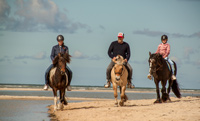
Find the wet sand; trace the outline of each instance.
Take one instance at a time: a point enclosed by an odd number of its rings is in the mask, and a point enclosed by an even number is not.
[[[45,103],[50,110],[48,112],[52,119],[63,121],[67,120],[70,121],[108,121],[112,120],[119,121],[123,120],[126,121],[166,121],[164,120],[173,121],[200,121],[200,92],[192,90],[186,90],[180,92],[185,93],[192,95],[193,96],[187,96],[180,99],[171,96],[171,102],[164,103],[160,104],[154,104],[155,99],[149,99],[129,100],[125,102],[125,106],[121,107],[114,107],[114,98],[110,99],[100,98],[95,98],[73,97],[68,97],[67,99],[69,102],[67,106],[65,106],[63,111],[58,110],[54,114],[53,109],[53,96],[32,96],[4,95],[0,94],[0,100],[4,101],[11,100],[20,100],[24,101],[33,100],[49,100],[48,105]],[[16,91],[34,91],[38,92],[43,91],[42,89],[30,88],[0,88],[0,90],[15,92]],[[77,93],[84,92],[93,94],[97,94],[98,92],[102,92],[109,93],[114,92],[110,89],[108,90],[72,90]],[[156,93],[154,89],[146,90],[142,90],[128,90],[125,92],[134,94],[137,93],[150,93],[146,95],[148,95],[152,93]]]
[[[127,101],[123,107],[115,107],[114,104],[114,100],[104,101],[81,102],[77,103],[71,103],[66,106],[65,106],[63,111],[57,111],[53,114],[53,105],[52,105],[48,108],[50,108],[49,113],[50,113],[52,117],[50,118],[55,119],[62,121],[112,121],[110,120],[119,121],[172,121],[199,121],[200,119],[200,98],[198,97],[183,97],[180,99],[172,97],[170,102],[158,104],[154,104],[152,103],[156,100],[154,99],[142,100],[133,100]]]

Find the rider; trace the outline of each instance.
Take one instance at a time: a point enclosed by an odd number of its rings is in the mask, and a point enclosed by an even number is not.
[[[126,67],[129,73],[128,76],[128,88],[134,88],[134,85],[131,84],[132,76],[132,68],[130,64],[128,62],[129,59],[131,54],[130,51],[129,44],[123,41],[124,37],[124,33],[120,32],[118,34],[118,39],[117,41],[113,41],[110,46],[108,50],[108,54],[111,59],[114,60],[115,60],[117,55],[119,55],[123,56],[123,59],[124,57],[126,63]],[[107,84],[103,86],[106,88],[110,87],[111,73],[111,71],[113,67],[115,64],[112,60],[107,68],[106,76],[107,80]]]
[[[156,53],[160,53],[158,54],[162,55],[163,58],[169,62],[172,68],[172,74],[171,78],[172,80],[176,80],[176,76],[174,74],[174,64],[168,57],[168,56],[170,53],[170,46],[167,42],[168,40],[168,36],[166,35],[162,35],[161,38],[162,43],[158,45],[158,47]],[[149,76],[151,76],[150,73]]]
[[[52,49],[50,57],[53,62],[54,58],[59,54],[57,53],[69,53],[69,51],[68,47],[64,45],[64,37],[62,35],[58,35],[57,38],[58,45],[53,46]],[[43,89],[46,90],[48,90],[49,78],[49,74],[50,70],[54,67],[52,63],[48,68],[45,73],[45,84]],[[70,91],[71,91],[70,83],[71,83],[72,76],[72,72],[70,68],[66,65],[66,72],[68,76],[68,81],[67,90]]]

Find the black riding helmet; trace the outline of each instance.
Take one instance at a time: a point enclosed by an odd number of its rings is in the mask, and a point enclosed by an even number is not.
[[[57,37],[57,41],[64,41],[64,39],[63,35],[58,35]]]
[[[166,35],[162,35],[161,37],[161,41],[167,39],[168,41],[168,36]]]

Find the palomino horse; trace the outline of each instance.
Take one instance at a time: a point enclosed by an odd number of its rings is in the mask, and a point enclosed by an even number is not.
[[[65,90],[68,83],[68,77],[65,70],[66,68],[66,63],[70,63],[70,58],[71,56],[67,53],[60,53],[54,58],[53,62],[54,66],[55,67],[51,69],[49,79],[49,84],[53,91],[54,97],[54,111],[55,111],[60,108],[62,110],[64,106],[62,106],[64,105],[62,104],[67,105],[67,102],[65,98]],[[59,90],[60,94],[60,104],[58,109],[57,107],[57,90]]]
[[[151,52],[149,52],[149,64],[150,68],[149,71],[152,76],[153,74],[155,85],[156,85],[157,99],[154,103],[160,103],[163,101],[164,102],[168,100],[171,101],[169,97],[170,90],[172,87],[172,90],[176,96],[176,97],[181,98],[181,96],[179,86],[177,80],[171,80],[172,72],[169,68],[167,63],[169,63],[161,56],[163,55],[157,54],[151,54]],[[161,81],[162,87],[161,91],[162,93],[162,97],[160,100],[159,86],[159,82]],[[175,69],[174,71],[174,75],[176,75],[177,70],[176,63],[173,61]],[[166,84],[168,79],[169,81],[168,80],[169,85],[167,90],[167,94],[166,91]],[[147,77],[150,79],[151,79],[151,77]],[[170,67],[171,69],[171,66]],[[161,100],[162,98],[162,101]]]
[[[111,72],[111,81],[113,85],[114,94],[115,100],[115,106],[118,106],[118,103],[117,99],[118,95],[117,93],[117,89],[118,85],[120,87],[121,99],[120,103],[119,104],[121,106],[123,106],[127,99],[128,99],[126,95],[125,94],[126,87],[127,83],[128,72],[126,68],[123,64],[124,64],[124,60],[122,56],[118,55],[117,56],[115,61],[114,59],[115,65],[112,69]]]

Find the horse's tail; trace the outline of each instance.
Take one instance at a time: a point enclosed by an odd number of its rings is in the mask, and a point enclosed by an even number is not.
[[[180,90],[179,85],[177,81],[178,80],[173,80],[172,86],[172,90],[176,96],[176,97],[181,98]]]
[[[174,64],[174,75],[178,74],[177,73],[177,67],[176,63],[172,60],[172,61]]]

